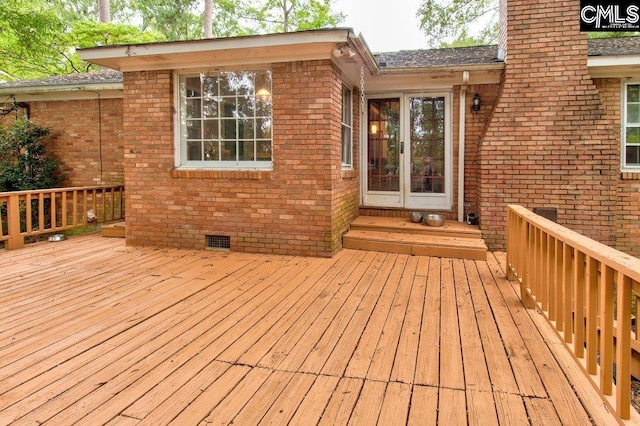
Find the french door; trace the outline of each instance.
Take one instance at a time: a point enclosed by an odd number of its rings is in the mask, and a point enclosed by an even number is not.
[[[450,93],[437,93],[425,95],[406,94],[401,96],[368,98],[366,140],[364,152],[367,167],[363,193],[365,206],[424,209],[450,210],[452,206],[452,165]]]

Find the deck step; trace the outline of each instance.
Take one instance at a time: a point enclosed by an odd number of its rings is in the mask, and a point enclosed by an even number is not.
[[[111,224],[101,226],[101,235],[104,237],[108,237],[125,238],[125,223],[124,221],[121,222],[113,223]]]
[[[343,247],[349,249],[386,252],[415,255],[481,260],[487,260],[487,247],[482,237],[478,227],[448,220],[443,227],[430,227],[423,224],[412,223],[408,219],[376,217],[365,217],[361,216],[354,220],[349,231],[343,236]]]

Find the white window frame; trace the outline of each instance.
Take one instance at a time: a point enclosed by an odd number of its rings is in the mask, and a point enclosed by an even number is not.
[[[628,115],[627,114],[628,105],[627,96],[627,92],[628,86],[639,86],[640,90],[640,82],[627,82],[623,84],[622,103],[622,115],[621,119],[622,125],[622,131],[621,138],[622,142],[621,147],[621,163],[622,169],[637,171],[640,171],[640,162],[636,163],[627,164],[626,152],[627,148],[627,128],[633,127],[634,128],[640,128],[640,123],[628,123],[627,120]],[[635,143],[630,146],[636,146],[640,147],[640,143]],[[634,104],[638,104],[640,107],[640,102],[634,102]]]
[[[203,169],[226,170],[273,170],[273,107],[271,99],[271,69],[253,69],[249,70],[241,69],[232,69],[218,72],[175,72],[174,77],[175,89],[174,101],[176,113],[175,126],[175,167],[179,169]],[[269,77],[268,95],[263,96],[268,96],[269,110],[269,117],[253,116],[255,126],[259,118],[268,118],[271,122],[270,137],[257,139],[254,131],[253,139],[245,138],[244,141],[253,142],[254,150],[254,156],[257,156],[257,147],[258,141],[270,143],[271,159],[267,161],[246,161],[238,160],[204,161],[188,160],[187,149],[187,98],[185,84],[186,78],[200,76],[200,78],[226,74],[231,72],[248,72],[267,73]],[[217,119],[221,125],[225,120],[235,121],[237,133],[240,120],[239,116],[230,117],[220,114]],[[253,96],[261,96],[256,93],[255,81],[251,92]],[[225,140],[218,134],[217,140],[221,145]],[[243,142],[236,135],[236,139],[230,139],[227,141]],[[223,96],[214,96],[213,98],[223,98]],[[218,101],[218,110],[220,111],[220,101]],[[236,98],[240,95],[235,94]]]
[[[341,134],[341,153],[342,169],[353,169],[353,90],[347,84],[343,83],[342,86],[342,93]]]

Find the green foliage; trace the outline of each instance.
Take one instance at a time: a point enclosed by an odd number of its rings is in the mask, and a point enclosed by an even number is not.
[[[0,127],[0,192],[41,189],[59,187],[62,182],[62,176],[60,172],[61,162],[54,156],[48,153],[45,141],[50,132],[48,128],[38,126],[28,121],[16,121],[11,127]]]
[[[0,81],[10,81],[89,71],[91,65],[80,60],[75,51],[75,47],[90,47],[103,45],[144,43],[168,40],[198,39],[203,36],[203,0],[110,0],[112,23],[98,23],[97,0],[0,0]],[[331,0],[213,0],[213,16],[212,31],[214,37],[226,37],[251,34],[258,32],[273,32],[303,30],[334,26],[342,20],[344,16],[330,12]]]
[[[420,19],[420,28],[425,31],[429,45],[433,47],[480,45],[496,43],[498,30],[498,0],[424,0],[420,6],[417,15]],[[476,36],[469,36],[470,27],[480,28],[480,33]]]
[[[0,1],[0,46],[0,79],[9,80],[28,78],[64,73],[66,69],[63,58],[59,55],[61,48],[59,40],[64,30],[64,25],[57,15],[41,1],[23,0]]]
[[[334,27],[345,19],[343,14],[336,14],[331,11],[331,6],[332,0],[268,0],[260,7],[249,9],[251,14],[253,14],[253,19],[258,22],[260,31],[267,32],[283,32],[307,30],[330,27]]]

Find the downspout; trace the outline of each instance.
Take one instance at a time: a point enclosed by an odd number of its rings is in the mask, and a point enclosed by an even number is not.
[[[464,222],[464,191],[465,143],[466,106],[466,92],[469,79],[469,71],[463,71],[462,83],[460,91],[459,110],[459,143],[458,166],[458,222]]]

